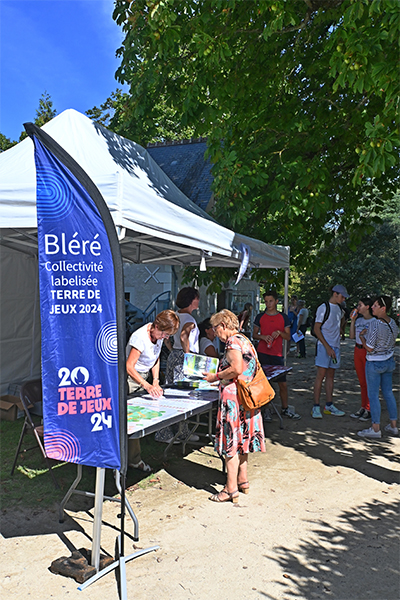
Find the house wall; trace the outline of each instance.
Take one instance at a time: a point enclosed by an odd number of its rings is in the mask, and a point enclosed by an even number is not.
[[[174,295],[174,290],[176,287],[176,278],[170,265],[136,265],[128,263],[124,263],[124,287],[125,295],[129,294],[129,297],[125,296],[131,303],[142,310],[146,309],[153,299],[165,291],[171,291],[172,298]]]

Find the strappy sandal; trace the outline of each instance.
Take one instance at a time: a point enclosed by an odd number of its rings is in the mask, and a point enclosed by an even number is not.
[[[246,482],[238,483],[238,488],[239,492],[241,492],[245,494],[248,494],[249,492],[249,483],[248,481],[244,481]]]
[[[145,461],[141,460],[137,463],[130,463],[129,466],[135,469],[143,471],[145,473],[151,473],[152,471],[152,467],[144,462]]]
[[[208,498],[210,499],[209,500],[220,503],[225,502],[232,501],[232,503],[238,503],[239,498],[239,494],[237,489],[232,493],[230,493],[226,490],[224,488],[221,492],[214,494]],[[224,499],[221,498],[221,494],[226,494],[226,498]]]

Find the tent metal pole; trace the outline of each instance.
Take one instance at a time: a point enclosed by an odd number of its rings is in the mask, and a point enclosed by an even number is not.
[[[285,269],[284,293],[284,313],[288,315],[288,309],[289,305],[288,298],[289,276],[289,269]],[[288,343],[285,339],[284,342],[284,349],[283,347],[284,355],[284,363],[286,367],[287,355],[287,349]]]

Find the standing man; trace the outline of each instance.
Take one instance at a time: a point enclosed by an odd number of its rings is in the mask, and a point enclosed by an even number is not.
[[[275,291],[267,291],[264,295],[265,311],[257,316],[254,322],[253,329],[253,340],[259,340],[257,351],[259,360],[262,365],[284,365],[283,352],[283,340],[289,341],[291,336],[290,331],[290,322],[287,315],[277,311],[278,297]],[[286,373],[275,379],[279,386],[282,410],[281,415],[293,419],[301,419],[300,415],[291,411],[288,407],[288,393],[286,379]]]
[[[335,285],[332,289],[332,294],[328,303],[323,303],[317,308],[314,327],[314,331],[318,340],[316,351],[315,364],[317,367],[317,373],[314,385],[314,405],[311,414],[313,418],[322,418],[320,407],[320,398],[323,380],[325,379],[325,384],[326,402],[324,410],[324,414],[328,414],[336,416],[343,416],[345,413],[334,406],[332,402],[335,371],[340,367],[340,341],[341,323],[343,316],[343,312],[341,305],[349,296],[346,288],[342,285]]]

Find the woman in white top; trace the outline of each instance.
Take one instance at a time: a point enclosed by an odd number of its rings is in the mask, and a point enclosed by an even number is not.
[[[126,350],[127,359],[126,366],[128,377],[128,394],[133,394],[146,392],[155,397],[163,396],[163,391],[159,384],[160,355],[164,338],[167,339],[176,332],[179,326],[179,319],[173,310],[164,310],[157,315],[153,323],[149,323],[141,327],[131,335]],[[148,473],[152,470],[141,458],[140,440],[131,438],[128,443],[128,465]],[[150,375],[153,381],[149,382]]]
[[[356,308],[350,313],[351,322],[349,335],[350,339],[355,339],[354,356],[354,364],[361,389],[361,408],[349,416],[362,421],[366,421],[371,418],[365,371],[366,365],[366,359],[367,351],[363,346],[360,337],[360,333],[364,330],[368,331],[370,325],[373,318],[372,313],[372,304],[373,302],[371,298],[366,297],[359,300]]]
[[[184,360],[184,354],[189,352],[198,353],[199,349],[199,329],[196,321],[192,315],[193,311],[198,309],[199,305],[199,292],[196,288],[190,287],[185,287],[180,290],[176,299],[176,305],[178,308],[177,315],[179,319],[179,326],[173,337],[173,347],[167,361],[166,374],[166,383],[171,384],[184,378],[183,368]],[[155,435],[155,440],[159,442],[169,443],[176,432],[176,426],[162,428]],[[181,433],[182,439],[186,439],[189,435],[188,427],[186,422]],[[196,435],[192,435],[189,441],[196,441],[200,438]]]
[[[203,322],[199,324],[200,337],[199,342],[199,354],[212,357],[219,358],[219,354],[217,349],[219,341],[214,330],[212,326],[209,317],[203,321]]]
[[[379,399],[380,388],[388,409],[390,422],[385,428],[386,432],[392,435],[398,435],[397,420],[397,407],[392,388],[392,375],[395,368],[394,352],[396,340],[399,330],[394,320],[387,315],[387,310],[393,305],[390,296],[379,296],[372,305],[372,313],[376,318],[371,323],[368,332],[364,329],[360,334],[360,339],[367,352],[366,376],[372,423],[372,427],[358,432],[359,437],[374,438],[382,438],[380,427],[381,406]]]

